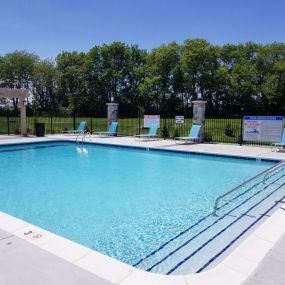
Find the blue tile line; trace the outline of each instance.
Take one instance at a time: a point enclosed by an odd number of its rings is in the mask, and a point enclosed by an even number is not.
[[[50,139],[52,140],[42,141],[37,141],[23,142],[5,143],[0,145],[0,148],[2,148],[14,146],[26,146],[30,145],[32,146],[34,145],[49,144],[50,147],[53,143],[65,143],[74,145],[74,143],[67,140]]]
[[[201,272],[206,268],[216,259],[222,254],[230,247],[241,237],[249,230],[258,222],[272,210],[278,203],[278,201],[273,204],[273,205],[257,219],[250,225],[244,230],[234,239],[229,243],[228,243],[226,247],[225,247],[218,253],[214,256],[195,273],[199,273]],[[284,195],[280,200],[283,200],[285,197]],[[283,184],[284,186],[285,184],[285,183]],[[281,185],[280,187],[282,187]]]
[[[234,224],[242,218],[253,209],[269,197],[281,188],[285,183],[284,184],[276,189],[250,208],[240,216],[232,222],[226,227],[213,236],[206,242],[203,244],[193,252],[184,259],[177,264],[171,269],[165,274],[168,275],[172,273],[176,270],[183,264],[195,255],[212,241],[219,236]]]
[[[252,196],[245,200],[234,208],[222,216],[214,222],[208,226],[188,240],[178,247],[172,251],[162,259],[146,270],[149,271],[150,271],[155,267],[163,262],[168,258],[187,245],[192,241],[203,233],[205,232],[220,221],[222,220],[232,212],[236,210],[238,208],[243,205],[255,196],[259,194],[272,185],[270,184],[265,187],[257,192]],[[280,177],[273,182],[274,183],[280,179],[285,176],[285,175],[284,175]]]
[[[49,148],[53,147],[57,147],[68,146],[67,144],[65,145],[57,145],[41,146],[25,147],[24,148],[20,147],[16,148],[6,149],[1,150],[1,147],[0,149],[0,153],[5,152],[14,152],[27,150],[36,149]]]
[[[84,144],[87,145],[94,145],[98,146],[107,147],[131,149],[146,150],[156,152],[164,152],[177,153],[191,155],[196,155],[207,156],[218,157],[229,158],[245,160],[257,160],[257,158],[253,157],[248,157],[231,155],[227,155],[210,153],[206,153],[190,151],[177,150],[169,149],[164,149],[152,147],[138,146],[129,146],[117,144],[117,145],[105,143],[101,143],[91,142],[85,141]],[[73,145],[77,143],[76,142],[65,139],[60,140],[56,139],[52,139],[48,141],[31,142],[23,143],[4,144],[0,145],[0,148],[8,146],[31,145],[43,144],[61,142],[68,143]],[[279,162],[283,160],[281,159],[274,159],[262,158],[258,158],[260,161],[265,162],[274,162],[278,163]]]
[[[203,221],[212,216],[212,213],[210,213],[199,220],[188,228],[184,230],[169,240],[167,241],[158,248],[143,258],[140,259],[137,263],[133,264],[133,266],[137,266],[141,263],[161,250],[167,245],[171,242],[183,235],[195,227]],[[241,193],[233,198],[228,202],[219,207],[218,210],[229,204],[232,201],[242,196],[250,191],[257,186],[263,182],[259,182],[255,184],[247,190]],[[270,179],[270,178],[278,173],[279,172],[276,172],[268,177],[266,180]]]

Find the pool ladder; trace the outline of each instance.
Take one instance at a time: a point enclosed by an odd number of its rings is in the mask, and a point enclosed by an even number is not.
[[[81,146],[83,146],[85,141],[86,141],[86,138],[88,134],[90,138],[90,133],[88,132],[84,132],[86,133],[79,133],[76,138],[76,145]],[[80,141],[80,139],[81,135],[82,137]]]

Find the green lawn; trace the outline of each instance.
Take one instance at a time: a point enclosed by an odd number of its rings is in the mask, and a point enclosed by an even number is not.
[[[210,118],[205,120],[205,128],[206,138],[210,139],[210,141],[232,143],[237,143],[240,135],[240,126],[241,122],[240,118],[232,119],[234,118],[216,118],[214,119]],[[64,129],[73,130],[73,117],[52,117],[52,121],[50,117],[37,117],[37,121],[45,123],[45,127],[46,133],[61,133]],[[140,120],[140,124],[138,118],[121,118],[119,121],[119,127],[118,131],[120,135],[132,135],[140,133],[145,133],[149,130],[142,128],[143,124],[143,119]],[[175,124],[175,119],[161,119],[160,134],[165,124],[167,127],[170,138],[176,135],[181,136],[187,136],[192,124],[192,118],[186,118],[184,124]],[[76,129],[81,121],[86,121],[91,132],[103,131],[107,130],[107,118],[102,118],[78,117],[75,121]],[[10,134],[19,133],[19,117],[10,117],[9,129]],[[7,117],[0,117],[0,134],[8,134],[7,121]],[[33,117],[28,117],[27,120],[28,134],[34,134],[34,124],[35,122]],[[229,136],[225,135],[225,131],[227,127],[233,134]]]

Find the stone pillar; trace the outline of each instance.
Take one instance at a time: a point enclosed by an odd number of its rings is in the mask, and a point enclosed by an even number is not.
[[[200,142],[204,142],[205,126],[205,117],[206,101],[196,100],[198,101],[193,101],[193,124],[201,125],[201,128],[199,136],[200,138]]]
[[[25,102],[24,99],[19,99],[20,103],[20,129],[21,135],[26,136],[27,136],[26,118],[26,107],[24,103]]]
[[[116,103],[108,103],[106,104],[107,106],[107,115],[108,123],[108,127],[110,126],[112,122],[118,122],[118,105],[120,104]]]

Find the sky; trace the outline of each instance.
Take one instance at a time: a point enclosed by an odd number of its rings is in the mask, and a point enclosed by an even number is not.
[[[57,54],[63,51],[87,51],[94,45],[109,44],[116,40],[129,44],[138,44],[141,48],[149,50],[174,41],[181,43],[190,38],[204,38],[213,44],[240,43],[251,41],[264,44],[274,42],[285,42],[285,0],[171,0],[53,0],[0,0],[1,15],[0,20],[0,55],[17,50],[25,50],[36,54],[43,58],[55,58]]]

